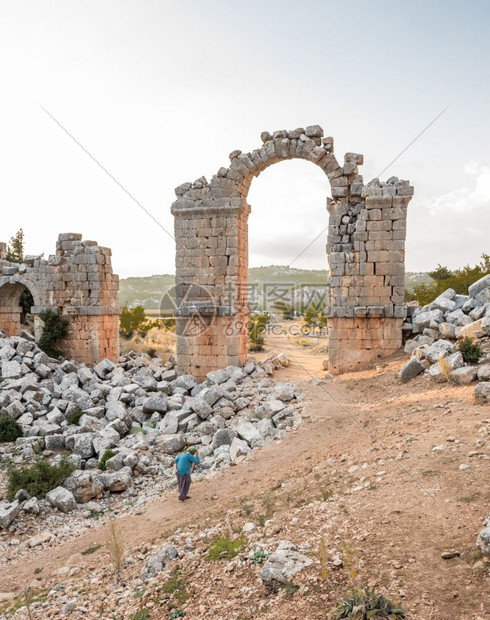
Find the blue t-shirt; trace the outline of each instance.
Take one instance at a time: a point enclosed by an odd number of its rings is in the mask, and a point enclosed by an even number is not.
[[[198,464],[200,463],[200,459],[192,454],[185,452],[177,456],[174,461],[177,467],[178,474],[183,475],[187,475],[191,473],[192,465],[193,463]]]

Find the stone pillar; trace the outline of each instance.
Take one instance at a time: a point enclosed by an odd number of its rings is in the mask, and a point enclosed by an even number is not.
[[[328,244],[330,269],[328,321],[329,343],[329,371],[335,374],[360,369],[396,352],[402,346],[402,325],[406,312],[404,297],[406,214],[408,204],[413,194],[413,189],[408,182],[393,177],[383,184],[376,179],[363,189],[361,200],[346,212],[338,213],[335,205],[329,207],[331,216]]]

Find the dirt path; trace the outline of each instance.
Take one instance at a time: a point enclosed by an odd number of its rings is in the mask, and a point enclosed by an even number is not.
[[[483,619],[490,606],[489,571],[472,568],[478,557],[475,542],[483,518],[488,514],[490,502],[489,486],[490,460],[485,443],[490,435],[490,409],[474,405],[471,387],[434,386],[423,376],[405,386],[395,378],[402,357],[389,360],[383,367],[345,376],[321,385],[310,376],[320,376],[319,365],[321,356],[295,350],[289,352],[298,360],[276,375],[276,381],[293,381],[305,395],[304,424],[287,435],[285,439],[256,452],[250,461],[218,472],[214,477],[193,485],[191,501],[183,505],[173,496],[157,498],[145,507],[141,515],[118,518],[127,551],[165,537],[165,533],[189,522],[200,525],[207,517],[222,515],[242,498],[260,503],[263,497],[276,497],[278,521],[290,522],[290,494],[296,505],[307,504],[328,490],[338,499],[328,505],[326,526],[334,521],[340,525],[327,542],[338,545],[341,539],[358,550],[371,583],[381,583],[397,590],[407,601],[415,619]],[[55,570],[65,566],[81,566],[86,570],[100,565],[102,552],[86,556],[79,554],[90,546],[105,543],[105,527],[96,527],[78,539],[53,545],[50,554],[33,549],[27,562],[12,561],[8,571],[0,575],[0,591],[15,591],[33,580],[33,567],[42,566],[38,588],[53,582]],[[452,560],[441,559],[444,551],[456,551],[458,555]],[[288,498],[280,489],[287,481]],[[284,340],[282,350],[294,345]],[[314,523],[311,536],[317,536]]]

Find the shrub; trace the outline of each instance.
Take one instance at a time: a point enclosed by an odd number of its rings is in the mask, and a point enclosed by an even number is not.
[[[266,559],[267,555],[265,551],[261,549],[257,549],[250,558],[250,562],[253,564],[257,565],[258,564],[262,564],[265,559]]]
[[[143,608],[142,608],[130,616],[130,620],[147,620],[149,617],[149,613],[147,609]]]
[[[110,449],[106,449],[103,454],[98,463],[98,469],[102,471],[106,471],[106,464],[107,460],[108,460],[117,454],[116,452]]]
[[[75,465],[69,461],[67,457],[63,457],[57,465],[52,465],[45,461],[39,460],[33,466],[17,469],[12,465],[8,468],[7,477],[8,479],[6,496],[8,501],[12,501],[19,490],[24,489],[28,491],[30,495],[42,499],[48,492],[61,485],[66,478],[76,469]]]
[[[341,599],[335,609],[331,614],[331,620],[339,620],[343,619],[352,620],[367,620],[371,618],[386,618],[392,620],[398,620],[406,617],[406,611],[401,606],[397,606],[383,595],[377,593],[372,589],[361,586],[361,587],[354,589]]]
[[[54,347],[55,343],[66,336],[69,322],[65,319],[62,319],[57,313],[50,309],[48,309],[41,312],[39,315],[44,324],[43,332],[38,343],[39,348],[45,352],[49,356],[55,358],[59,358],[63,353]]]
[[[115,519],[111,518],[108,523],[107,528],[107,546],[109,550],[111,560],[117,585],[121,582],[121,576],[124,560],[124,544],[123,539]]]
[[[11,417],[7,415],[0,415],[0,442],[14,442],[18,438],[23,436],[23,431],[19,424]]]
[[[66,419],[69,425],[79,425],[80,418],[85,413],[79,410],[76,410],[66,415]]]
[[[464,361],[468,363],[475,363],[479,360],[482,355],[482,351],[479,345],[470,338],[466,337],[461,340],[458,345],[458,349],[462,354]]]
[[[189,594],[186,589],[185,579],[177,569],[168,580],[163,584],[162,588],[163,592],[173,595],[178,602],[182,604],[186,602],[189,598]]]
[[[258,315],[250,315],[248,322],[248,327],[249,351],[253,352],[264,351],[264,334],[269,317],[267,314],[260,314]]]
[[[186,615],[184,611],[179,609],[175,609],[171,611],[170,616],[169,615],[170,620],[176,620],[176,619],[185,617],[185,615]]]
[[[452,370],[451,364],[449,362],[445,357],[441,356],[440,355],[437,361],[438,367],[441,373],[447,382],[449,382],[451,378],[450,374]]]
[[[226,537],[218,537],[209,548],[205,557],[206,561],[216,561],[222,559],[231,559],[239,553],[247,540],[243,537],[233,540]]]

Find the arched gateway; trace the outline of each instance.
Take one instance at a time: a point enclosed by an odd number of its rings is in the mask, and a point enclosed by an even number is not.
[[[319,166],[330,179],[332,199],[327,199],[327,208],[330,215],[327,250],[330,273],[328,293],[329,370],[336,373],[359,369],[395,352],[401,345],[402,322],[407,313],[404,304],[404,249],[406,229],[406,210],[414,191],[409,182],[392,177],[384,184],[375,179],[365,186],[357,167],[363,163],[363,155],[347,152],[341,167],[333,153],[333,137],[323,137],[322,127],[315,125],[306,128],[261,133],[263,147],[246,154],[238,150],[230,154],[230,167],[220,169],[209,183],[204,177],[176,188],[177,199],[172,206],[175,222],[176,255],[177,357],[179,368],[201,377],[211,370],[244,363],[247,355],[247,322],[248,216],[250,212],[247,197],[252,180],[269,166],[283,160],[298,158],[310,161]]]

